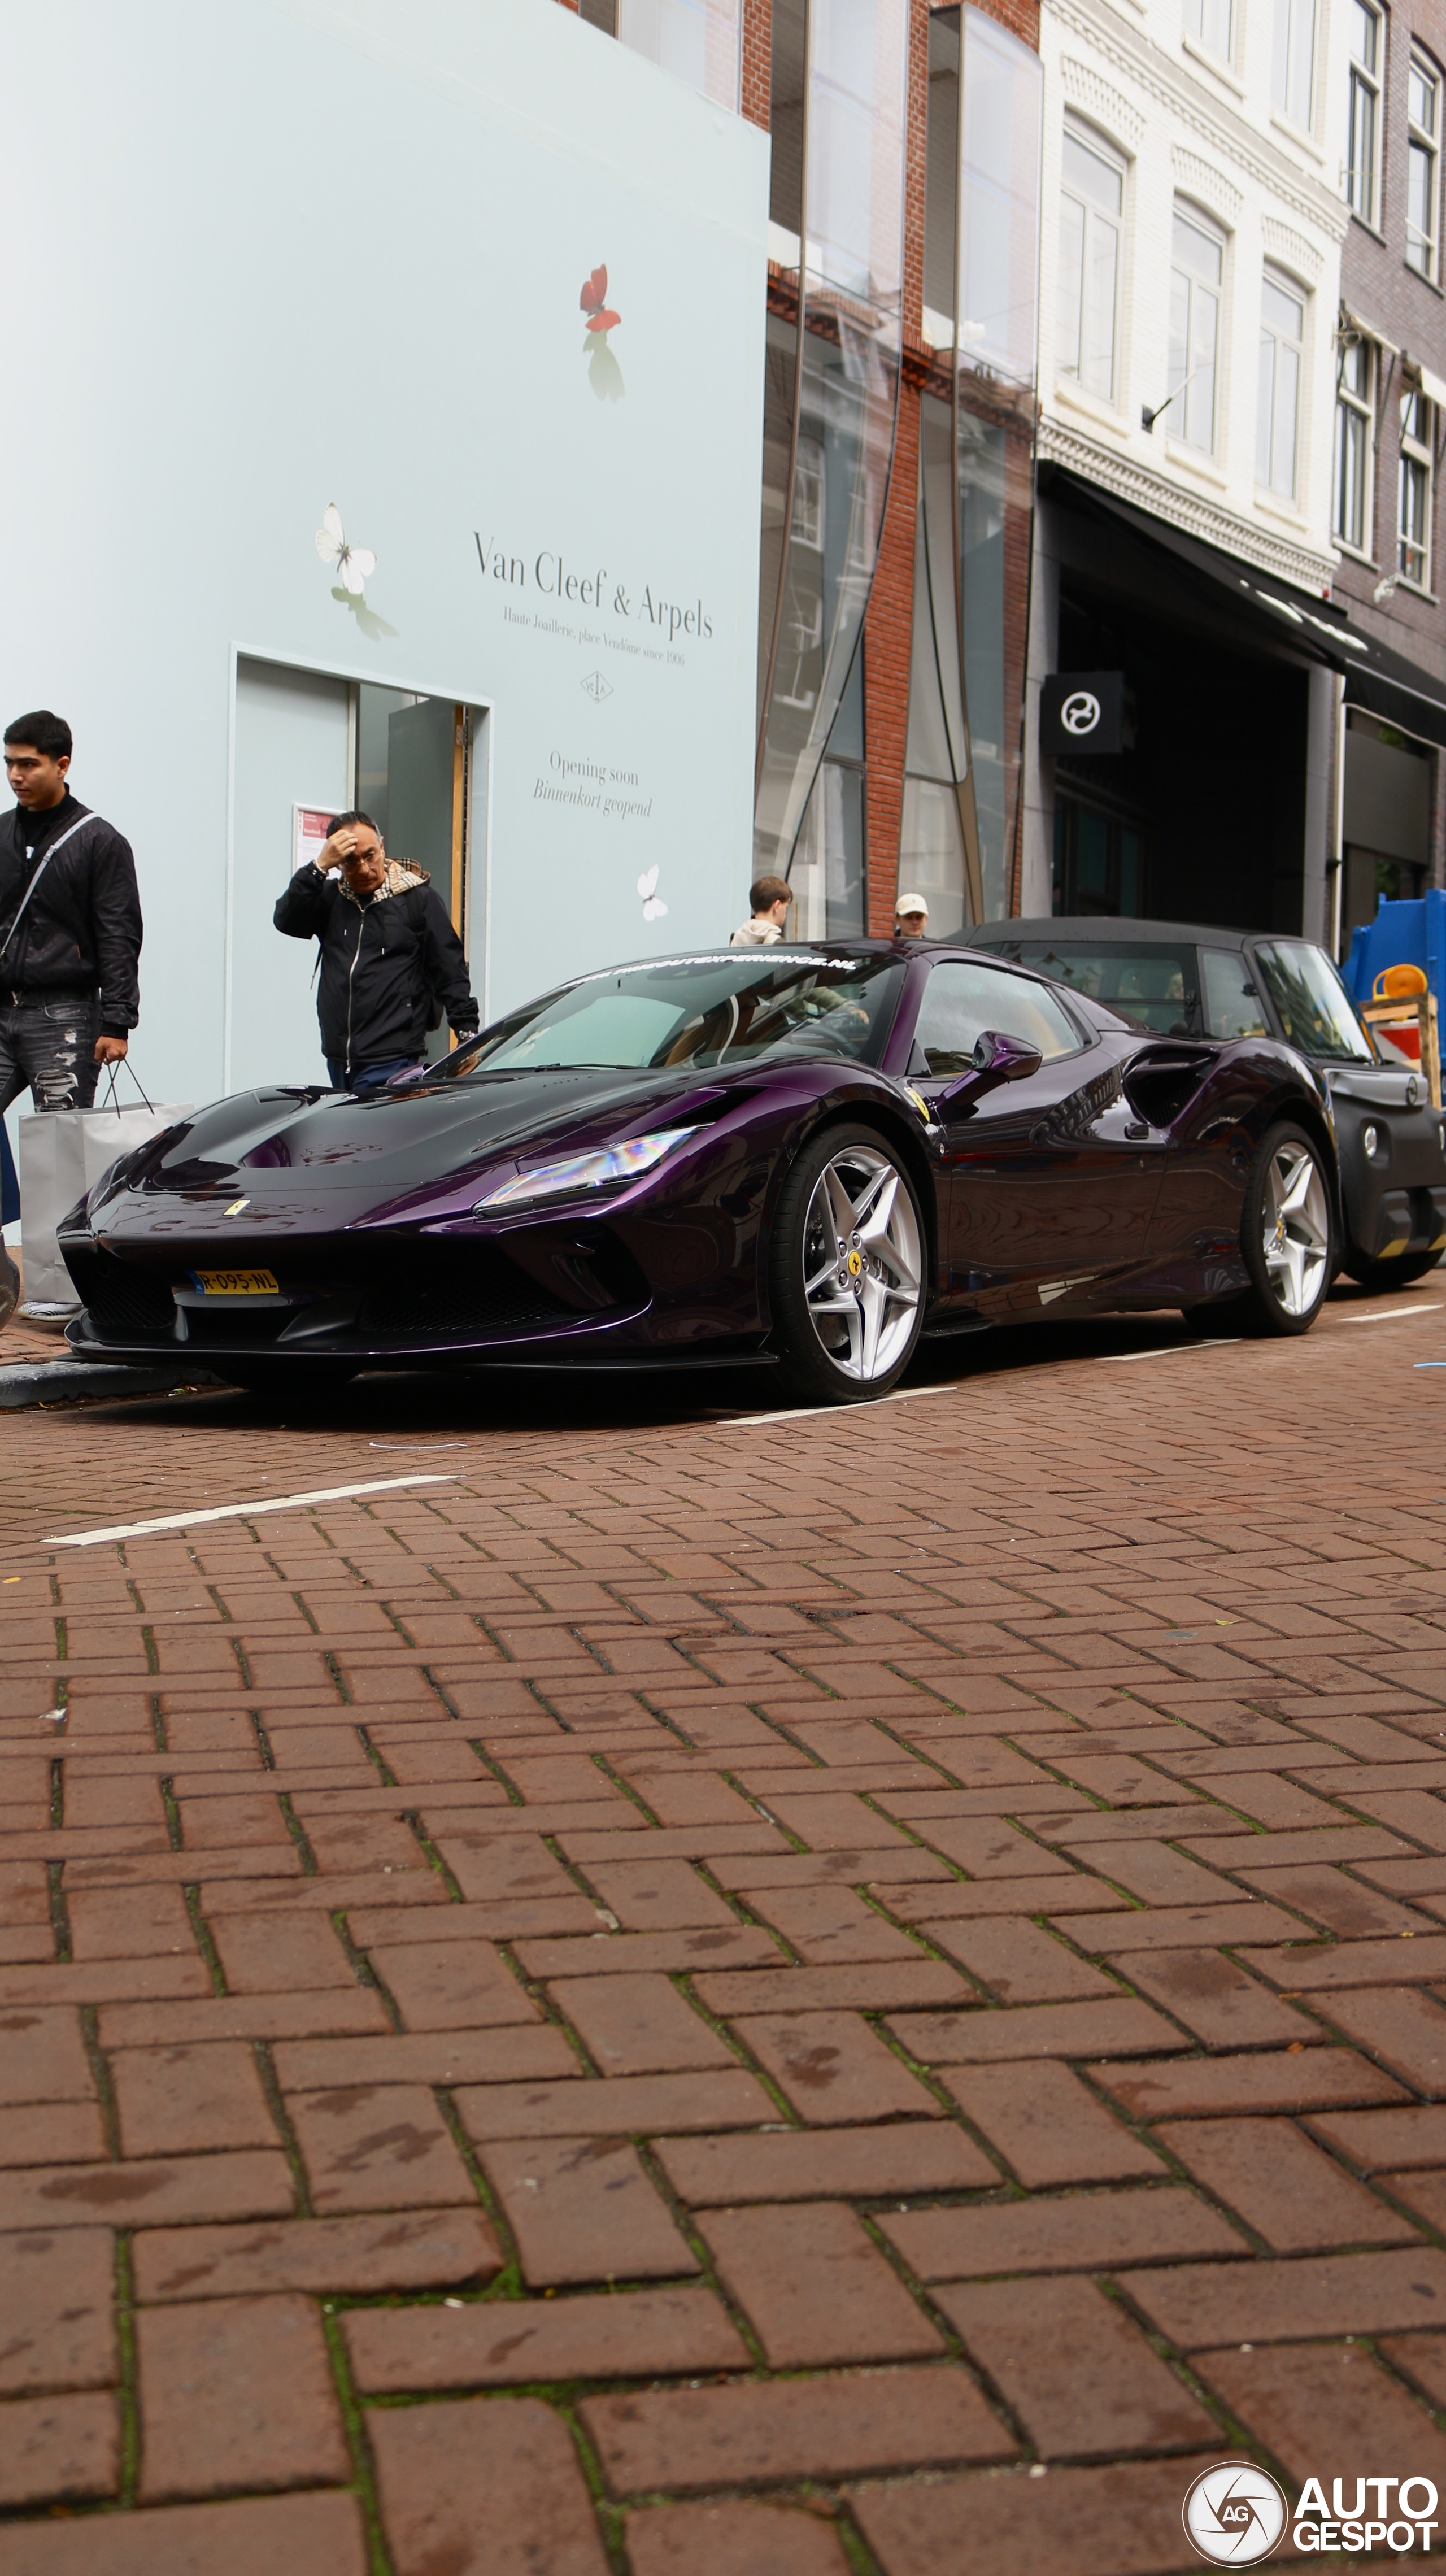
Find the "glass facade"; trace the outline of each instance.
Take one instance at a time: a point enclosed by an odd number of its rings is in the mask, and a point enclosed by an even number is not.
[[[788,875],[797,854],[812,890],[828,884],[829,928],[850,927],[835,903],[863,918],[862,782],[840,776],[815,787],[856,666],[877,557],[895,440],[900,379],[908,17],[906,0],[799,0],[774,14],[774,87],[780,107],[772,211],[773,242],[798,318],[773,316],[766,434],[769,450],[760,606],[760,715],[754,862],[757,870]],[[787,429],[787,482],[780,478]]]
[[[735,111],[739,103],[741,44],[741,0],[580,0],[580,16],[724,106]]]
[[[948,299],[950,401],[922,398],[908,735],[900,877],[929,898],[932,936],[1010,911],[1016,899],[1018,814],[1033,505],[1042,79],[1038,57],[978,9],[936,11],[931,21],[925,279],[926,309]]]
[[[1033,506],[1042,73],[1038,56],[975,8],[961,10],[961,101],[955,370],[956,531],[969,794],[985,918],[1011,911],[1017,889],[1017,825]]]

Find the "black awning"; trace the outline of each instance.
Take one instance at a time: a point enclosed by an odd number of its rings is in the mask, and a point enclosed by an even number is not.
[[[1367,634],[1336,605],[1298,591],[1289,584],[1170,525],[1100,489],[1065,468],[1055,466],[1042,488],[1063,493],[1072,504],[1124,526],[1149,546],[1184,563],[1243,610],[1260,641],[1272,634],[1290,654],[1324,664],[1345,675],[1345,701],[1420,740],[1446,749],[1446,684]]]

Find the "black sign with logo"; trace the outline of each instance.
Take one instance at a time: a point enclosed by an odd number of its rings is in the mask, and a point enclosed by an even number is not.
[[[1093,753],[1117,754],[1126,748],[1125,675],[1120,671],[1054,674],[1044,680],[1041,691],[1039,745],[1042,754]]]

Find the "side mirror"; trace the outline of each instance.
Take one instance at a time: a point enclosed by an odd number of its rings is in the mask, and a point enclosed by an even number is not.
[[[980,1098],[1001,1084],[1026,1079],[1038,1070],[1043,1060],[1040,1049],[1017,1037],[986,1030],[977,1041],[972,1069],[954,1078],[934,1100],[935,1116],[941,1119],[969,1114]]]

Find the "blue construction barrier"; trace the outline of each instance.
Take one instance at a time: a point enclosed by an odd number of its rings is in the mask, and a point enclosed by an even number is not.
[[[1374,921],[1354,929],[1350,955],[1341,971],[1359,1006],[1370,1003],[1376,978],[1386,968],[1407,963],[1421,967],[1436,998],[1442,1021],[1446,1026],[1446,890],[1431,887],[1421,898],[1400,900],[1380,899]]]

